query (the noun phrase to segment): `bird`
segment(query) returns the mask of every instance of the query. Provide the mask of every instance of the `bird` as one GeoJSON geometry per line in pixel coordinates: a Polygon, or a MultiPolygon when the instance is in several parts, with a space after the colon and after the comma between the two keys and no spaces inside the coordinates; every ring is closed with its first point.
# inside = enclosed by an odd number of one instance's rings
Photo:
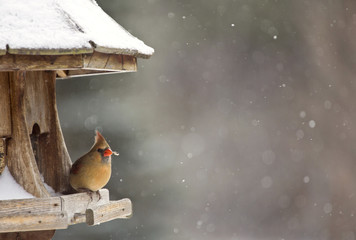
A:
{"type": "Polygon", "coordinates": [[[99,201],[101,198],[99,191],[102,188],[107,184],[110,179],[111,175],[111,158],[112,154],[117,155],[119,154],[113,151],[112,151],[110,147],[104,138],[99,131],[96,131],[95,142],[89,152],[85,154],[76,161],[74,163],[71,168],[69,178],[70,185],[78,192],[87,192],[92,200],[92,195],[95,191],[99,196],[99,201]]]}

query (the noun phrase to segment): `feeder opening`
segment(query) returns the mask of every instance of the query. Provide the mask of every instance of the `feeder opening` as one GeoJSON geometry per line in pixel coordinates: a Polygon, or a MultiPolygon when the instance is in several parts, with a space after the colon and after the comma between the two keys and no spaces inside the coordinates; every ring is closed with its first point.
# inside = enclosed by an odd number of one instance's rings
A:
{"type": "Polygon", "coordinates": [[[40,128],[38,124],[36,123],[33,125],[32,132],[30,135],[31,143],[33,152],[37,165],[39,165],[39,155],[38,157],[39,151],[39,144],[40,132],[40,128]]]}

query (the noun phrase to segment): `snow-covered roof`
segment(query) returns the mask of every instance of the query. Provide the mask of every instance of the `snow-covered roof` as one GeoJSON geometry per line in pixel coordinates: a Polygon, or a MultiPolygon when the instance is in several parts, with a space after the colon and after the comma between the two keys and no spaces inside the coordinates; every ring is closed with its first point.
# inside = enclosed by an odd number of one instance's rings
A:
{"type": "Polygon", "coordinates": [[[44,55],[73,54],[90,53],[94,50],[99,52],[129,55],[146,58],[150,57],[154,52],[153,48],[146,45],[140,40],[133,36],[103,11],[94,0],[0,0],[0,55],[8,52],[14,54],[35,54],[44,55]]]}

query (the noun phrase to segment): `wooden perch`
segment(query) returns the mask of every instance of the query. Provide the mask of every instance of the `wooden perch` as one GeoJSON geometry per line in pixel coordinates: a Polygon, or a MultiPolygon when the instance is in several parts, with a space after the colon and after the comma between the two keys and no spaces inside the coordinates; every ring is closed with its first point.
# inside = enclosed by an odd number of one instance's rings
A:
{"type": "Polygon", "coordinates": [[[86,221],[88,225],[95,225],[115,219],[119,216],[122,218],[129,218],[132,214],[132,205],[130,199],[123,199],[116,201],[112,201],[107,204],[97,206],[86,210],[86,221]]]}
{"type": "Polygon", "coordinates": [[[116,201],[109,201],[109,191],[103,188],[100,192],[101,199],[97,194],[93,193],[91,197],[88,193],[80,193],[68,195],[64,195],[59,197],[40,198],[13,200],[6,200],[0,201],[0,233],[11,232],[36,231],[59,229],[65,229],[70,225],[86,222],[90,225],[98,224],[120,218],[128,218],[132,213],[132,207],[130,199],[124,199],[116,201]]]}

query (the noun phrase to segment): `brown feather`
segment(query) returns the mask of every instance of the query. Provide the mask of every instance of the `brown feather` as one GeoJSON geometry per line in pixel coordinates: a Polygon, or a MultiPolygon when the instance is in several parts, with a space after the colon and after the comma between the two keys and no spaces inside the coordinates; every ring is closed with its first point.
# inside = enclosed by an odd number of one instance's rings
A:
{"type": "Polygon", "coordinates": [[[79,161],[76,161],[72,166],[71,171],[70,169],[70,174],[77,174],[80,169],[80,166],[79,161]]]}

